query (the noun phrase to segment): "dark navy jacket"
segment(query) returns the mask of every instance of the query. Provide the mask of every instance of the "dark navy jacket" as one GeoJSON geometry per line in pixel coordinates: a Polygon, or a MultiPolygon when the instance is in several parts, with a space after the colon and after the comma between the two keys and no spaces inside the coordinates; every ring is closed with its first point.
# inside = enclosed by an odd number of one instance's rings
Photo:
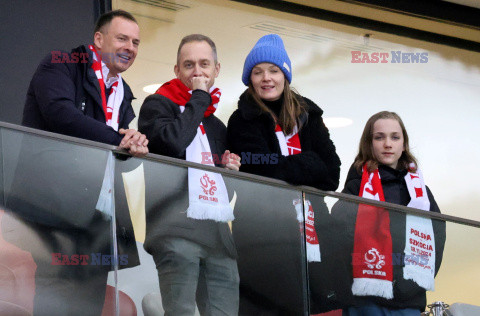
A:
{"type": "MultiPolygon", "coordinates": [[[[27,94],[23,116],[22,125],[48,131],[114,145],[118,145],[123,137],[110,127],[105,124],[105,116],[102,106],[99,83],[91,66],[92,53],[86,46],[81,46],[72,50],[67,59],[58,57],[59,53],[66,54],[65,52],[53,52],[44,58],[38,67],[31,81],[27,94]],[[89,56],[88,61],[81,58],[73,59],[71,54],[78,56],[89,56]]],[[[121,105],[119,115],[119,128],[126,128],[135,116],[131,103],[133,95],[129,86],[124,81],[124,99],[121,105]]]]}
{"type": "MultiPolygon", "coordinates": [[[[6,201],[7,208],[25,220],[31,222],[37,234],[42,235],[54,245],[53,235],[62,230],[73,238],[80,236],[91,239],[85,246],[85,253],[110,251],[108,242],[111,238],[108,223],[104,223],[105,229],[97,229],[101,220],[96,206],[105,170],[106,152],[95,148],[76,146],[66,142],[52,141],[48,139],[24,135],[14,180],[6,201]]],[[[105,124],[105,117],[102,106],[99,83],[91,66],[92,54],[85,46],[79,46],[70,53],[54,52],[43,59],[31,80],[24,109],[22,125],[43,130],[118,146],[123,136],[105,124]],[[83,56],[88,53],[88,60],[80,58],[75,63],[61,62],[67,59],[72,62],[72,54],[83,56]],[[65,58],[58,58],[58,54],[65,54],[65,58]]],[[[139,264],[132,224],[125,201],[117,196],[116,207],[119,254],[128,254],[128,267],[139,264]]],[[[119,128],[127,128],[131,120],[135,117],[131,103],[133,95],[128,85],[124,81],[124,99],[121,105],[119,119],[119,128]]],[[[119,192],[123,187],[118,169],[115,182],[119,192]]],[[[28,240],[25,240],[26,245],[18,245],[23,249],[32,252],[28,240]]]]}

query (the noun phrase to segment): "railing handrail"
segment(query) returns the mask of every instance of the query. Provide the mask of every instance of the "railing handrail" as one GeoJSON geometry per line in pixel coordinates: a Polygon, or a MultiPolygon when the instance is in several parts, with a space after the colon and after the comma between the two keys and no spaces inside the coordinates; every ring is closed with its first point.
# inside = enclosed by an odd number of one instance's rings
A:
{"type": "MultiPolygon", "coordinates": [[[[284,181],[267,177],[257,175],[204,165],[166,156],[149,153],[149,154],[141,159],[168,164],[185,168],[189,167],[218,173],[226,176],[282,188],[303,192],[309,194],[314,194],[331,197],[359,204],[360,203],[388,209],[388,210],[446,221],[469,226],[480,228],[480,221],[463,218],[455,216],[425,211],[387,202],[377,201],[338,192],[328,191],[323,191],[319,189],[307,186],[294,186],[284,181]]],[[[131,156],[126,150],[122,150],[115,146],[98,142],[36,129],[0,121],[0,128],[5,128],[39,136],[96,148],[112,151],[117,154],[131,156]]]]}

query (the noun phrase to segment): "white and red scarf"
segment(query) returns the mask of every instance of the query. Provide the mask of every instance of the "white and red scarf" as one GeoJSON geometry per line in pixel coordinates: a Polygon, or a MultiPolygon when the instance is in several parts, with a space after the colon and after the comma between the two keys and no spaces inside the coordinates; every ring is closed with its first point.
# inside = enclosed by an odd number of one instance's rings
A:
{"type": "MultiPolygon", "coordinates": [[[[303,213],[302,210],[302,206],[301,199],[295,199],[293,204],[297,212],[297,220],[302,224],[305,217],[306,246],[307,258],[308,262],[321,262],[321,254],[319,242],[314,223],[315,223],[313,208],[309,200],[305,200],[303,207],[303,213]]],[[[277,137],[282,155],[285,156],[293,155],[301,153],[301,146],[297,126],[295,126],[294,131],[289,135],[285,136],[281,127],[277,124],[275,128],[275,133],[277,137]]]]}
{"type": "MultiPolygon", "coordinates": [[[[292,201],[297,213],[297,219],[302,225],[305,217],[306,244],[307,262],[321,262],[321,256],[320,247],[317,234],[315,228],[314,224],[315,224],[313,208],[309,200],[305,200],[302,210],[302,199],[297,199],[292,201]]],[[[302,232],[304,227],[301,227],[302,232]]]]}
{"type": "MultiPolygon", "coordinates": [[[[408,214],[406,218],[406,228],[405,255],[404,278],[412,280],[425,289],[430,291],[434,291],[435,262],[435,244],[433,227],[431,219],[408,214]]],[[[422,173],[417,169],[416,173],[410,172],[405,176],[405,179],[411,199],[408,206],[426,211],[430,211],[430,202],[428,198],[427,192],[422,173]]]]}
{"type": "Polygon", "coordinates": [[[122,79],[120,73],[112,80],[108,83],[111,84],[111,88],[109,96],[107,101],[105,89],[106,82],[104,74],[103,65],[104,65],[101,59],[101,54],[98,53],[93,45],[89,45],[89,49],[92,51],[93,55],[92,69],[93,69],[95,73],[99,83],[101,93],[102,105],[103,110],[105,114],[106,120],[106,124],[111,127],[116,131],[118,131],[119,123],[119,113],[120,107],[124,97],[124,91],[122,79]]]}
{"type": "MultiPolygon", "coordinates": [[[[369,205],[359,204],[354,237],[354,252],[352,257],[353,277],[352,294],[360,296],[377,296],[392,299],[393,295],[392,239],[390,231],[390,221],[389,212],[385,209],[369,205]]],[[[431,250],[430,255],[425,256],[418,251],[424,248],[412,247],[414,242],[418,247],[419,241],[417,235],[424,236],[429,242],[433,242],[433,231],[431,220],[421,218],[417,216],[407,215],[405,261],[404,278],[413,280],[422,287],[430,282],[425,282],[426,277],[433,284],[433,273],[435,265],[434,246],[425,246],[431,250]],[[432,271],[431,278],[424,276],[432,271]],[[411,262],[416,261],[420,263],[415,265],[411,262]],[[427,260],[426,264],[419,259],[427,260]]],[[[411,200],[407,206],[429,210],[429,204],[425,186],[419,169],[416,173],[408,172],[405,178],[411,200]]],[[[379,170],[377,169],[369,173],[365,164],[363,170],[359,196],[378,201],[385,201],[379,170]]]]}
{"type": "MultiPolygon", "coordinates": [[[[219,174],[193,168],[188,168],[189,204],[187,211],[187,216],[194,219],[205,220],[212,220],[220,222],[227,222],[234,220],[233,210],[230,206],[226,187],[222,176],[219,174]]],[[[213,159],[206,159],[204,157],[213,158],[206,133],[202,123],[197,127],[197,134],[186,150],[186,160],[189,161],[214,166],[213,159]]],[[[178,105],[182,114],[185,109],[185,105],[191,98],[192,91],[178,79],[173,79],[160,87],[155,93],[166,97],[178,105]]],[[[210,93],[212,102],[204,113],[204,117],[208,117],[215,112],[222,92],[217,88],[212,87],[210,93]]]]}
{"type": "MultiPolygon", "coordinates": [[[[105,123],[116,131],[119,129],[119,110],[124,97],[124,90],[121,75],[119,74],[107,83],[112,86],[107,101],[105,89],[106,87],[106,83],[104,71],[104,67],[108,70],[101,59],[101,54],[99,54],[93,45],[88,45],[93,54],[92,68],[96,75],[99,85],[101,93],[102,106],[106,119],[105,123]]],[[[114,205],[113,186],[114,178],[115,160],[112,153],[109,153],[107,161],[105,173],[99,198],[97,202],[96,209],[102,212],[108,218],[114,217],[114,205]]]]}

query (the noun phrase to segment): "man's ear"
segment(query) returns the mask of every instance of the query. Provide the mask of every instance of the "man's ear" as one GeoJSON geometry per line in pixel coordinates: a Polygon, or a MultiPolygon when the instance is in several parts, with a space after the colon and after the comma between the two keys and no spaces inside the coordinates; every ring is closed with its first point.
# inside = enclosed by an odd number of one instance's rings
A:
{"type": "Polygon", "coordinates": [[[175,65],[174,68],[174,72],[177,78],[179,77],[179,70],[180,72],[178,65],[175,65]]]}
{"type": "Polygon", "coordinates": [[[94,44],[97,48],[102,49],[103,41],[103,34],[100,32],[95,32],[94,37],[94,44]]]}
{"type": "Polygon", "coordinates": [[[215,66],[215,78],[217,78],[219,74],[221,66],[219,62],[217,62],[217,64],[215,66]]]}

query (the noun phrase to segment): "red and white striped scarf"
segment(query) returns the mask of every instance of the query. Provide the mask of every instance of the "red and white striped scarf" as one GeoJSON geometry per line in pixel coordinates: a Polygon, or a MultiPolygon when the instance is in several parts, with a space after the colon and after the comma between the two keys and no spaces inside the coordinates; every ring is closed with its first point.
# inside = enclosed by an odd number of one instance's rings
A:
{"type": "Polygon", "coordinates": [[[102,105],[103,110],[105,114],[106,120],[106,124],[111,127],[118,132],[119,122],[119,113],[120,107],[124,97],[123,82],[120,74],[117,75],[115,80],[111,87],[110,93],[107,101],[106,97],[105,86],[105,81],[102,66],[101,54],[98,53],[93,45],[89,45],[89,49],[92,51],[93,55],[92,69],[94,70],[99,83],[101,93],[102,105]]]}
{"type": "MultiPolygon", "coordinates": [[[[93,45],[88,45],[93,54],[92,68],[96,75],[99,85],[101,93],[102,107],[105,115],[106,121],[105,123],[116,131],[119,129],[119,112],[124,96],[124,91],[123,82],[120,74],[119,73],[113,81],[107,102],[105,88],[105,84],[101,54],[99,54],[93,45]]],[[[112,200],[114,199],[113,194],[113,184],[115,164],[115,160],[112,153],[109,153],[101,191],[97,202],[96,209],[104,213],[107,218],[111,218],[114,214],[112,200]]]]}
{"type": "MultiPolygon", "coordinates": [[[[303,218],[305,218],[306,244],[307,258],[308,262],[321,262],[321,252],[317,234],[315,228],[315,221],[313,208],[309,200],[305,200],[303,207],[304,213],[301,212],[302,204],[299,199],[293,201],[293,204],[297,212],[297,219],[301,223],[303,222],[303,218]]],[[[293,155],[301,153],[301,146],[297,126],[295,126],[294,131],[289,135],[285,136],[281,127],[277,124],[275,128],[275,133],[277,137],[282,155],[285,156],[293,155]]]]}
{"type": "MultiPolygon", "coordinates": [[[[166,97],[172,101],[180,106],[184,106],[190,100],[192,92],[181,80],[175,78],[165,83],[160,87],[159,87],[155,93],[166,97]]],[[[205,112],[203,117],[207,117],[215,112],[218,106],[219,100],[221,96],[221,92],[219,88],[212,87],[210,93],[212,101],[205,112]]]]}
{"type": "MultiPolygon", "coordinates": [[[[354,237],[354,251],[352,256],[353,276],[352,294],[360,296],[377,296],[392,299],[393,295],[392,236],[391,238],[389,212],[383,208],[363,204],[359,204],[354,237]]],[[[427,264],[423,265],[412,263],[412,258],[420,258],[413,255],[422,255],[419,248],[412,248],[411,242],[414,235],[424,232],[426,240],[433,241],[433,231],[431,220],[407,214],[404,278],[413,280],[421,286],[430,286],[433,281],[433,273],[435,265],[435,259],[434,244],[430,255],[421,258],[427,260],[427,264]],[[431,278],[423,275],[431,273],[431,278]]],[[[385,201],[379,170],[377,169],[369,173],[365,164],[363,170],[359,196],[378,201],[385,201]]],[[[423,179],[417,170],[417,173],[408,172],[405,179],[410,194],[411,200],[408,206],[429,210],[429,204],[423,179]]]]}
{"type": "MultiPolygon", "coordinates": [[[[214,220],[220,222],[227,222],[234,220],[233,210],[230,206],[226,187],[223,178],[220,174],[215,173],[192,168],[188,168],[189,202],[189,206],[187,210],[187,216],[191,218],[202,220],[214,220]]],[[[214,166],[213,159],[203,159],[206,157],[213,157],[206,133],[202,123],[197,127],[197,134],[186,149],[186,160],[193,162],[214,166]]],[[[178,79],[173,79],[160,87],[155,93],[166,97],[178,105],[182,114],[185,109],[185,105],[191,99],[192,91],[178,79]]],[[[212,102],[204,113],[204,117],[207,117],[214,113],[217,107],[221,93],[220,89],[212,87],[210,93],[212,102]]]]}

